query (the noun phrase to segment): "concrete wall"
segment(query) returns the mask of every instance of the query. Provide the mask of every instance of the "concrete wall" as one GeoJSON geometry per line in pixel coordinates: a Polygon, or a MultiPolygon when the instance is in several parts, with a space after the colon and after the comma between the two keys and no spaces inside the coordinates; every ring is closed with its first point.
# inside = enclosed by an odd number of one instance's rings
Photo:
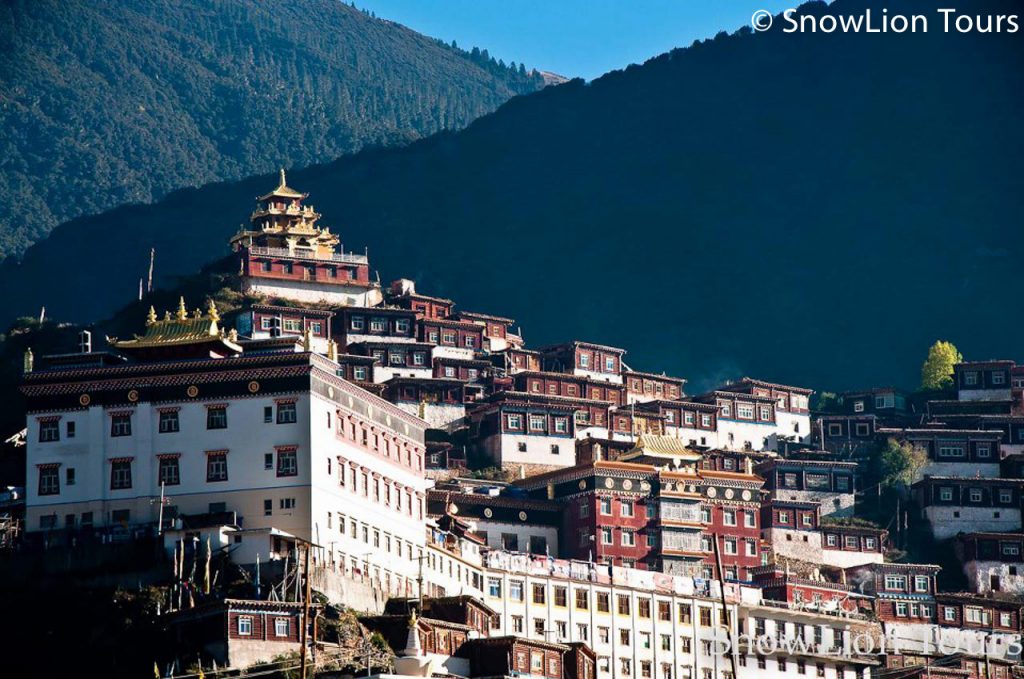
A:
{"type": "Polygon", "coordinates": [[[930,522],[932,533],[937,540],[943,540],[954,537],[959,533],[983,532],[1008,532],[1019,530],[1021,526],[1021,512],[1019,508],[1007,507],[995,508],[989,507],[929,506],[924,509],[923,513],[926,519],[930,522]]]}
{"type": "Polygon", "coordinates": [[[1024,565],[1016,565],[995,561],[969,561],[964,566],[964,572],[968,579],[968,586],[971,591],[986,594],[992,591],[992,577],[998,577],[999,583],[999,591],[1020,595],[1024,595],[1024,565]],[[1011,568],[1016,569],[1016,574],[1011,574],[1011,568]]]}

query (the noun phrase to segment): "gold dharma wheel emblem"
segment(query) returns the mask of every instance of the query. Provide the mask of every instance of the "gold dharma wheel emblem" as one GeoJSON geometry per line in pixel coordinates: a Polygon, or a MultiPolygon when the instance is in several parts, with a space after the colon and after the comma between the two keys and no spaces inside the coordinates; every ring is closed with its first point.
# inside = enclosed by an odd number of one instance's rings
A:
{"type": "Polygon", "coordinates": [[[89,394],[81,394],[78,400],[81,406],[87,406],[91,403],[91,398],[89,394]]]}
{"type": "Polygon", "coordinates": [[[127,397],[129,401],[133,403],[138,401],[139,397],[138,390],[133,389],[128,392],[127,397]]]}
{"type": "Polygon", "coordinates": [[[186,394],[191,398],[195,398],[199,393],[198,387],[194,385],[190,385],[186,390],[186,394]]]}
{"type": "Polygon", "coordinates": [[[257,393],[260,389],[260,385],[258,381],[253,380],[248,383],[248,391],[251,393],[257,393]]]}
{"type": "Polygon", "coordinates": [[[518,516],[520,520],[525,522],[527,519],[527,515],[525,511],[520,511],[518,515],[518,516]]]}

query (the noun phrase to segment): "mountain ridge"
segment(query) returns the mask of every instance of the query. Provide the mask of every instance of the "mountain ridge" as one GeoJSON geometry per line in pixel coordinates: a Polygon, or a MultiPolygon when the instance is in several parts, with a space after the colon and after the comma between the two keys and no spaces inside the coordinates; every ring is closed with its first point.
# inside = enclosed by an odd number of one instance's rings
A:
{"type": "MultiPolygon", "coordinates": [[[[512,100],[458,132],[442,133],[400,148],[370,150],[289,174],[351,251],[368,246],[373,267],[384,269],[383,279],[413,277],[423,292],[456,299],[463,308],[515,317],[531,345],[575,337],[625,347],[630,366],[689,377],[694,390],[745,374],[832,390],[885,382],[913,386],[927,346],[937,338],[952,339],[968,357],[1010,355],[1024,323],[1013,310],[1024,238],[1013,226],[1024,204],[1017,180],[1024,138],[1017,122],[1024,116],[1018,36],[790,35],[742,31],[671,52],[589,83],[577,80],[512,100]]],[[[99,319],[130,299],[155,244],[160,279],[168,282],[225,252],[225,241],[274,177],[263,176],[175,194],[158,205],[124,208],[62,227],[26,254],[23,264],[0,266],[0,285],[14,292],[0,303],[2,314],[35,313],[45,303],[51,314],[76,320],[99,319]],[[132,233],[121,272],[99,262],[95,236],[132,233]],[[83,298],[54,293],[52,271],[67,272],[64,289],[91,291],[83,298]]],[[[831,5],[804,5],[803,12],[850,11],[877,3],[840,0],[831,5]]],[[[996,10],[1013,4],[991,0],[979,6],[996,10]]],[[[896,1],[890,11],[921,4],[896,1]]]]}
{"type": "Polygon", "coordinates": [[[130,202],[148,202],[178,188],[243,177],[278,167],[322,162],[367,146],[402,143],[444,129],[457,129],[516,94],[543,87],[541,75],[501,63],[476,48],[468,53],[392,22],[380,20],[335,0],[300,0],[290,3],[228,0],[140,3],[37,0],[6,3],[0,10],[0,95],[0,149],[4,154],[0,196],[11,208],[0,220],[0,256],[17,253],[58,223],[130,202]]]}

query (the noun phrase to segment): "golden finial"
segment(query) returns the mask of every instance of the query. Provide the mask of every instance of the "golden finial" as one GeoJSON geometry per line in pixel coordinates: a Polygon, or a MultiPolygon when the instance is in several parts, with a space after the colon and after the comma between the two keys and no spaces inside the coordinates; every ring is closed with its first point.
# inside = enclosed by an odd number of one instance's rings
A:
{"type": "Polygon", "coordinates": [[[195,320],[201,320],[203,315],[201,309],[197,308],[196,307],[193,311],[192,318],[195,320]]]}
{"type": "Polygon", "coordinates": [[[207,312],[210,320],[215,322],[220,321],[220,316],[217,309],[216,305],[213,299],[210,298],[207,312]]]}
{"type": "Polygon", "coordinates": [[[409,627],[411,628],[416,626],[417,624],[417,615],[415,609],[414,609],[410,617],[409,622],[409,627]]]}
{"type": "Polygon", "coordinates": [[[282,188],[286,187],[286,177],[284,168],[282,167],[280,170],[280,183],[278,188],[282,188]]]}
{"type": "Polygon", "coordinates": [[[179,304],[176,316],[178,320],[186,320],[188,316],[184,298],[182,295],[179,299],[179,304]]]}
{"type": "Polygon", "coordinates": [[[312,341],[310,328],[307,326],[303,334],[303,351],[307,352],[311,351],[312,347],[312,341]]]}
{"type": "Polygon", "coordinates": [[[231,328],[228,333],[228,339],[233,343],[238,342],[238,333],[235,328],[231,328]]]}
{"type": "Polygon", "coordinates": [[[148,312],[146,321],[146,325],[148,326],[152,325],[157,322],[157,316],[155,310],[155,308],[151,305],[148,312]]]}
{"type": "Polygon", "coordinates": [[[169,321],[172,319],[171,312],[169,311],[165,311],[164,319],[165,321],[169,321]]]}
{"type": "Polygon", "coordinates": [[[23,372],[27,374],[33,372],[34,362],[34,356],[31,348],[27,348],[24,353],[23,364],[23,372]]]}
{"type": "Polygon", "coordinates": [[[337,343],[333,338],[328,340],[327,351],[327,358],[333,361],[337,361],[337,343]]]}

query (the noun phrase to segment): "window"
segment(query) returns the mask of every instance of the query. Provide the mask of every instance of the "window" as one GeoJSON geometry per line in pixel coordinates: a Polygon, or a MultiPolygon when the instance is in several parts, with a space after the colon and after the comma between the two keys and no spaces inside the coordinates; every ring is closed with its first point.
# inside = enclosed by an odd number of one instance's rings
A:
{"type": "Polygon", "coordinates": [[[131,459],[112,460],[111,469],[111,490],[126,489],[132,488],[131,459]]]}
{"type": "Polygon", "coordinates": [[[977,444],[977,458],[989,458],[991,455],[991,450],[989,444],[977,444]]]}
{"type": "Polygon", "coordinates": [[[76,479],[76,472],[75,468],[70,467],[66,469],[66,485],[70,486],[75,485],[76,479]]]}
{"type": "Polygon", "coordinates": [[[159,433],[174,433],[179,431],[179,414],[177,410],[168,410],[159,412],[159,433]]]}
{"type": "Polygon", "coordinates": [[[529,427],[530,431],[544,431],[546,418],[542,415],[531,414],[529,417],[529,427]]]}
{"type": "Polygon", "coordinates": [[[223,452],[207,453],[207,482],[219,482],[228,480],[227,458],[227,454],[223,452]]]}
{"type": "Polygon", "coordinates": [[[370,330],[373,332],[384,332],[386,328],[386,322],[384,318],[380,317],[372,317],[370,323],[370,330]]]}
{"type": "Polygon", "coordinates": [[[927,576],[914,576],[914,592],[928,592],[929,590],[930,578],[927,576]]]}
{"type": "Polygon", "coordinates": [[[579,610],[588,610],[589,606],[589,595],[587,590],[583,589],[576,589],[574,593],[575,599],[575,608],[579,610]]]}
{"type": "Polygon", "coordinates": [[[516,601],[523,601],[523,581],[513,580],[509,582],[509,599],[516,601]]]}
{"type": "Polygon", "coordinates": [[[977,624],[982,622],[982,609],[977,607],[969,606],[965,608],[965,620],[968,622],[977,624]]]}
{"type": "Polygon", "coordinates": [[[1010,504],[1012,501],[1012,489],[999,489],[999,502],[1003,504],[1010,504]]]}
{"type": "Polygon", "coordinates": [[[994,386],[1000,386],[1005,384],[1006,378],[1005,373],[1001,372],[992,372],[991,375],[991,381],[994,386]]]}
{"type": "Polygon", "coordinates": [[[40,496],[45,495],[52,495],[59,494],[60,490],[59,485],[59,468],[56,464],[39,467],[39,488],[38,493],[40,496]]]}
{"type": "Polygon", "coordinates": [[[176,455],[173,456],[163,456],[159,458],[159,480],[161,484],[170,486],[171,485],[180,485],[180,476],[179,459],[176,455]]]}
{"type": "Polygon", "coordinates": [[[252,617],[246,616],[239,616],[237,620],[237,633],[241,636],[252,636],[252,625],[253,621],[252,617]]]}
{"type": "Polygon", "coordinates": [[[629,646],[631,642],[631,635],[629,629],[621,628],[619,631],[619,641],[621,645],[625,646],[629,646]]]}
{"type": "Polygon", "coordinates": [[[754,419],[754,406],[749,404],[737,404],[737,416],[742,419],[754,419]]]}
{"type": "Polygon", "coordinates": [[[738,553],[737,546],[737,540],[734,538],[726,538],[724,541],[724,550],[725,554],[730,555],[735,555],[738,553]]]}
{"type": "Polygon", "coordinates": [[[294,333],[302,333],[301,324],[300,319],[291,318],[287,318],[283,320],[283,327],[284,331],[294,333]]]}
{"type": "Polygon", "coordinates": [[[711,607],[699,606],[699,622],[702,627],[710,627],[712,623],[711,618],[712,620],[711,607]]]}
{"type": "Polygon", "coordinates": [[[358,366],[353,368],[353,379],[357,381],[367,381],[367,368],[362,366],[358,366]]]}
{"type": "Polygon", "coordinates": [[[114,414],[111,419],[111,437],[131,436],[131,418],[130,414],[114,414]]]}
{"type": "Polygon", "coordinates": [[[287,637],[289,634],[289,618],[276,617],[274,621],[275,636],[280,637],[287,637]]]}
{"type": "Polygon", "coordinates": [[[227,423],[226,406],[212,406],[207,409],[207,429],[223,429],[227,428],[227,423]]]}
{"type": "Polygon", "coordinates": [[[635,535],[634,531],[626,529],[621,530],[621,544],[624,546],[635,546],[636,542],[635,539],[635,535]]]}
{"type": "Polygon", "coordinates": [[[55,419],[40,421],[39,436],[39,442],[52,442],[59,441],[60,437],[59,420],[55,419]]]}
{"type": "Polygon", "coordinates": [[[969,491],[969,500],[972,502],[981,502],[983,495],[981,488],[970,488],[969,491]]]}
{"type": "Polygon", "coordinates": [[[289,449],[281,449],[277,451],[277,477],[297,476],[297,450],[293,448],[289,449]]]}
{"type": "Polygon", "coordinates": [[[630,615],[630,600],[628,595],[617,595],[617,613],[621,615],[630,615]]]}
{"type": "MultiPolygon", "coordinates": [[[[273,501],[270,499],[266,499],[263,501],[264,515],[267,516],[272,516],[273,512],[273,501]]],[[[341,521],[342,525],[345,522],[341,521]]]]}
{"type": "Polygon", "coordinates": [[[488,578],[488,596],[495,598],[500,598],[502,589],[501,584],[501,580],[498,578],[488,578]]]}
{"type": "Polygon", "coordinates": [[[598,612],[606,613],[610,612],[610,597],[608,593],[604,592],[597,592],[597,601],[596,606],[598,612]]]}
{"type": "Polygon", "coordinates": [[[620,512],[621,516],[626,517],[634,517],[634,506],[632,501],[622,500],[620,503],[620,512]]]}
{"type": "Polygon", "coordinates": [[[506,424],[508,429],[515,430],[522,430],[522,416],[519,414],[506,414],[506,424]]]}
{"type": "Polygon", "coordinates": [[[907,617],[908,613],[907,603],[903,602],[896,602],[895,607],[895,613],[897,617],[907,617]]]}
{"type": "Polygon", "coordinates": [[[939,495],[941,501],[953,501],[953,489],[949,487],[940,487],[940,491],[939,495]]]}
{"type": "Polygon", "coordinates": [[[893,591],[905,591],[907,586],[907,581],[906,576],[890,574],[886,574],[884,578],[884,585],[886,590],[893,591]]]}
{"type": "Polygon", "coordinates": [[[294,423],[297,421],[296,402],[278,403],[277,406],[277,424],[294,423]]]}
{"type": "Polygon", "coordinates": [[[723,509],[723,522],[725,526],[736,526],[736,510],[732,509],[723,509]]]}
{"type": "Polygon", "coordinates": [[[944,445],[939,447],[938,456],[945,458],[961,458],[965,455],[963,446],[944,445]]]}
{"type": "Polygon", "coordinates": [[[865,401],[861,400],[854,401],[853,409],[855,413],[860,413],[864,412],[865,408],[865,401]]]}

